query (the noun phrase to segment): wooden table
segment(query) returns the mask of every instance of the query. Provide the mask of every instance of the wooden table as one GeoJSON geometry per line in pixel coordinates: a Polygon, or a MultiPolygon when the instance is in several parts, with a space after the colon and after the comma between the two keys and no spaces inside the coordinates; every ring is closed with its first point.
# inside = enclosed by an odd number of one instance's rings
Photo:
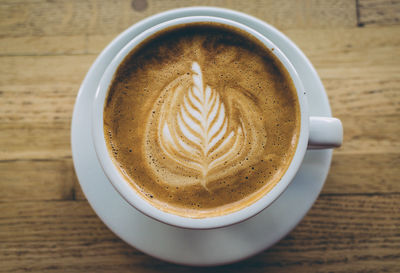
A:
{"type": "Polygon", "coordinates": [[[368,0],[252,1],[230,0],[208,1],[139,1],[87,1],[1,0],[0,5],[0,272],[232,272],[400,272],[400,32],[400,0],[368,0]],[[204,269],[184,267],[163,262],[141,253],[120,240],[97,217],[83,196],[73,168],[70,144],[70,127],[73,105],[80,84],[93,61],[102,49],[119,33],[132,24],[150,15],[172,8],[208,4],[246,12],[274,25],[296,42],[314,64],[326,88],[334,114],[343,121],[345,131],[343,147],[335,151],[331,171],[319,199],[298,227],[275,246],[257,256],[233,265],[204,269]]]}

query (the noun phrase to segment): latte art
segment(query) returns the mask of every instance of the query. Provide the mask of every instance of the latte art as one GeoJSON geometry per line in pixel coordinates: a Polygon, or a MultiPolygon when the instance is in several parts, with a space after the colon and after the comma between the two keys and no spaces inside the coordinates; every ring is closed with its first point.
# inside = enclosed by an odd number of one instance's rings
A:
{"type": "Polygon", "coordinates": [[[172,115],[168,115],[161,116],[159,123],[160,145],[164,153],[170,158],[184,167],[199,171],[201,175],[200,181],[203,186],[206,187],[208,173],[219,166],[224,165],[224,162],[240,155],[239,151],[245,140],[245,134],[242,129],[241,123],[236,130],[228,131],[228,126],[229,122],[226,113],[224,104],[216,90],[204,85],[201,69],[197,62],[193,62],[192,67],[192,84],[187,90],[181,85],[177,85],[175,90],[171,90],[177,98],[180,92],[185,92],[178,108],[181,110],[174,114],[171,110],[175,107],[171,105],[161,107],[162,113],[172,113],[172,115]]]}
{"type": "Polygon", "coordinates": [[[158,181],[175,187],[199,184],[207,189],[208,182],[229,176],[246,168],[252,163],[259,159],[259,155],[265,140],[254,133],[255,129],[262,129],[259,119],[261,113],[256,112],[257,108],[254,104],[251,114],[243,112],[240,106],[241,102],[249,103],[245,97],[234,97],[241,93],[230,89],[230,109],[226,108],[225,104],[218,90],[209,86],[204,78],[201,67],[197,62],[193,62],[189,74],[179,77],[167,86],[161,94],[151,113],[146,131],[145,150],[149,157],[149,167],[158,181]],[[151,141],[154,137],[154,127],[158,128],[157,136],[158,142],[151,141]],[[247,120],[246,126],[242,120],[247,120]]]}
{"type": "Polygon", "coordinates": [[[110,155],[125,179],[140,196],[152,205],[164,211],[186,217],[201,218],[227,214],[241,209],[261,198],[278,183],[288,167],[297,145],[299,129],[299,108],[295,89],[287,72],[274,55],[257,40],[242,31],[235,28],[214,23],[192,23],[165,30],[144,41],[127,56],[117,69],[108,93],[104,110],[104,133],[110,155]]]}

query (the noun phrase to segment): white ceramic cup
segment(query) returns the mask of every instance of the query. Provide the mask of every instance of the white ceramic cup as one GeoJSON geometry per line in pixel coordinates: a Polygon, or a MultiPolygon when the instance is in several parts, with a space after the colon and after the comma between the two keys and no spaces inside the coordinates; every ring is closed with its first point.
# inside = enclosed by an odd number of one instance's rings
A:
{"type": "Polygon", "coordinates": [[[146,215],[162,222],[178,227],[194,229],[209,229],[227,226],[243,221],[257,214],[270,205],[283,193],[295,176],[303,160],[307,148],[332,148],[341,146],[343,135],[343,131],[341,121],[335,118],[309,116],[309,111],[305,92],[301,81],[294,67],[283,53],[266,37],[247,26],[234,21],[216,17],[202,16],[191,16],[170,20],[150,28],[134,38],[116,55],[105,71],[98,86],[93,104],[92,121],[92,135],[97,156],[105,173],[112,184],[122,197],[131,205],[146,215]],[[252,35],[260,41],[275,54],[289,73],[296,88],[300,107],[301,120],[300,125],[300,131],[297,148],[292,160],[287,170],[275,187],[254,203],[238,211],[226,215],[197,219],[180,216],[162,211],[149,203],[138,194],[122,175],[113,161],[107,147],[104,135],[103,124],[103,110],[108,90],[118,66],[131,51],[149,37],[169,27],[197,22],[214,22],[231,26],[243,30],[252,35]]]}

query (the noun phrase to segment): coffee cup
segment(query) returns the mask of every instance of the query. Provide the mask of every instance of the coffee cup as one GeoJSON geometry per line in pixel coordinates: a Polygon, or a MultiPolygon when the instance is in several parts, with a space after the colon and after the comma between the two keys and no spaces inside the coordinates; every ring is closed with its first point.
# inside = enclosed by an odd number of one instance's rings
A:
{"type": "MultiPolygon", "coordinates": [[[[92,135],[96,153],[100,163],[110,182],[122,197],[131,205],[146,215],[164,223],[182,228],[199,229],[206,229],[217,228],[234,224],[245,220],[255,215],[273,203],[285,190],[293,180],[301,164],[307,149],[321,149],[338,147],[342,144],[343,132],[341,121],[335,118],[310,116],[307,103],[306,92],[295,69],[286,56],[266,37],[249,27],[234,21],[215,17],[203,16],[191,16],[168,21],[148,29],[129,42],[114,58],[105,71],[99,84],[93,104],[92,123],[92,135]],[[263,45],[271,56],[272,60],[277,60],[284,69],[293,86],[298,108],[298,123],[295,127],[297,131],[296,142],[293,146],[293,151],[283,172],[272,186],[250,201],[239,206],[228,205],[229,209],[219,209],[217,214],[202,214],[198,217],[190,212],[195,209],[183,210],[183,213],[175,213],[166,206],[152,201],[154,196],[132,186],[128,179],[125,171],[113,155],[119,152],[110,138],[105,127],[105,111],[110,94],[110,89],[117,76],[116,75],[125,61],[136,49],[146,47],[144,43],[153,37],[165,33],[169,34],[171,29],[177,29],[198,24],[203,26],[217,25],[225,29],[234,29],[251,37],[255,42],[263,45]]],[[[191,100],[186,108],[179,108],[180,104],[174,103],[177,99],[171,95],[171,99],[161,102],[152,108],[147,121],[143,126],[152,130],[153,123],[159,120],[161,125],[153,126],[161,128],[159,133],[163,138],[157,141],[166,146],[167,154],[176,143],[170,137],[173,124],[169,126],[167,113],[171,113],[175,109],[180,109],[178,118],[196,120],[196,115],[190,113],[184,114],[190,109],[201,109],[192,106],[209,100],[210,108],[206,121],[213,115],[215,121],[211,124],[221,124],[220,131],[225,133],[221,138],[216,140],[221,145],[232,136],[236,138],[236,142],[232,140],[232,147],[237,147],[238,155],[244,157],[240,164],[252,169],[262,163],[243,163],[247,159],[243,151],[247,151],[255,158],[262,161],[267,159],[262,150],[251,146],[246,150],[239,147],[248,146],[247,141],[255,130],[246,130],[246,121],[253,119],[257,114],[249,114],[254,102],[250,99],[247,105],[249,111],[244,111],[236,123],[227,119],[228,114],[235,112],[228,107],[232,104],[216,91],[203,85],[204,68],[193,60],[187,76],[179,74],[177,80],[163,88],[164,96],[171,93],[171,89],[179,82],[193,81],[195,86],[190,92],[174,90],[177,96],[182,93],[182,104],[187,100],[191,100]],[[235,131],[229,135],[230,125],[223,124],[236,124],[235,131]],[[205,91],[203,95],[195,92],[200,89],[205,91]],[[155,111],[157,118],[151,117],[155,111]],[[212,114],[214,108],[218,114],[212,114]]],[[[204,178],[186,176],[187,180],[183,179],[178,186],[176,176],[152,176],[156,177],[171,177],[170,181],[161,189],[181,188],[191,181],[193,189],[201,188],[201,194],[205,195],[214,191],[204,178]],[[200,181],[198,186],[196,181],[200,181]]],[[[180,162],[191,171],[196,169],[204,174],[204,164],[199,164],[199,160],[187,163],[191,158],[181,159],[185,156],[180,152],[180,162]]],[[[198,136],[195,124],[189,120],[186,124],[193,124],[192,128],[178,130],[187,138],[198,136]]],[[[155,153],[157,147],[153,149],[151,140],[141,140],[135,144],[140,145],[147,142],[150,148],[150,154],[155,153]]],[[[208,159],[207,164],[207,175],[211,177],[210,165],[219,163],[208,159]]],[[[227,172],[237,169],[221,166],[218,169],[227,172]]],[[[214,171],[215,181],[226,182],[221,180],[218,172],[214,171]]],[[[135,169],[133,165],[130,172],[143,173],[143,169],[135,169]]],[[[139,104],[133,104],[132,108],[140,109],[146,106],[139,104]]],[[[155,165],[150,157],[147,169],[155,165]]],[[[237,151],[227,144],[224,150],[237,151]]],[[[131,147],[126,153],[134,151],[139,147],[131,147]]],[[[244,170],[240,169],[238,176],[243,174],[244,170]]],[[[253,142],[257,142],[258,138],[254,135],[253,142]]],[[[112,109],[111,113],[116,113],[116,109],[112,109]]],[[[181,146],[188,146],[182,141],[181,146]]],[[[140,187],[140,181],[135,181],[140,187]]],[[[163,166],[160,171],[165,171],[163,166]]]]}

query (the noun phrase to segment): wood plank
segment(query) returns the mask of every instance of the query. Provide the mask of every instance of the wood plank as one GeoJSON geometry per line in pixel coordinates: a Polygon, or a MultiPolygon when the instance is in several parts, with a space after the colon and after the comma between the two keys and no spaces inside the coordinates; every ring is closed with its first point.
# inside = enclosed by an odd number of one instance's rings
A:
{"type": "MultiPolygon", "coordinates": [[[[49,86],[43,85],[38,86],[34,85],[0,86],[0,101],[1,105],[0,110],[0,123],[4,124],[8,123],[17,124],[15,123],[23,124],[27,123],[33,125],[37,123],[48,123],[55,122],[70,123],[75,100],[78,92],[79,86],[78,84],[68,84],[58,85],[54,84],[49,86]]],[[[22,81],[17,84],[22,84],[22,81]]]]}
{"type": "Polygon", "coordinates": [[[97,56],[91,55],[82,55],[80,56],[22,56],[0,57],[0,88],[6,91],[8,86],[40,86],[40,87],[52,85],[61,86],[70,86],[73,84],[78,88],[90,66],[94,61],[97,56]]]}
{"type": "Polygon", "coordinates": [[[31,160],[9,161],[0,161],[0,198],[1,202],[15,202],[19,201],[46,200],[66,200],[75,198],[74,187],[77,179],[73,169],[72,158],[67,159],[53,160],[31,160]]]}
{"type": "Polygon", "coordinates": [[[400,65],[365,65],[353,63],[353,66],[346,67],[339,64],[326,66],[322,64],[316,64],[317,70],[321,77],[329,97],[333,113],[338,116],[351,115],[359,116],[368,115],[395,115],[399,113],[400,107],[400,88],[399,86],[400,80],[398,76],[400,72],[400,65]]]}
{"type": "Polygon", "coordinates": [[[83,54],[87,52],[86,47],[87,41],[84,35],[79,36],[30,36],[12,37],[0,38],[0,56],[27,55],[62,55],[83,54]]]}
{"type": "Polygon", "coordinates": [[[334,152],[331,168],[327,180],[321,194],[359,194],[364,193],[368,194],[381,193],[400,193],[400,178],[399,174],[400,158],[400,153],[394,154],[343,154],[334,152]]]}
{"type": "Polygon", "coordinates": [[[386,154],[394,153],[398,154],[400,151],[400,141],[399,137],[400,131],[400,114],[397,115],[385,116],[366,115],[361,117],[358,115],[335,115],[343,122],[344,132],[343,145],[335,151],[338,153],[345,154],[386,154]]]}
{"type": "Polygon", "coordinates": [[[117,35],[115,34],[111,34],[99,35],[93,34],[95,35],[88,35],[87,41],[87,45],[88,53],[95,54],[99,54],[113,39],[117,37],[117,35]]]}
{"type": "Polygon", "coordinates": [[[289,272],[293,271],[308,272],[367,272],[390,272],[396,272],[399,268],[400,250],[399,246],[400,240],[399,234],[400,220],[398,216],[400,210],[399,195],[386,195],[384,196],[321,196],[300,225],[282,241],[274,247],[255,258],[260,265],[267,263],[273,268],[265,267],[263,272],[272,272],[289,272]],[[285,254],[289,248],[290,254],[285,254]]]}
{"type": "Polygon", "coordinates": [[[304,0],[298,1],[294,0],[284,1],[275,1],[271,0],[261,1],[253,1],[250,5],[247,1],[233,0],[204,1],[196,0],[192,0],[184,2],[177,0],[171,1],[149,1],[149,6],[148,11],[160,11],[178,7],[199,6],[213,6],[233,9],[239,11],[247,13],[267,22],[281,29],[314,28],[349,27],[355,26],[356,22],[356,6],[354,1],[341,0],[337,1],[330,0],[326,1],[316,0],[304,0]]]}
{"type": "Polygon", "coordinates": [[[308,214],[298,227],[274,247],[254,257],[239,263],[222,267],[208,268],[198,268],[184,267],[162,262],[141,253],[124,243],[109,231],[93,212],[86,202],[69,201],[59,202],[20,202],[0,204],[0,258],[3,262],[0,272],[22,272],[29,271],[52,272],[108,272],[112,271],[125,272],[185,272],[189,270],[196,272],[288,272],[364,272],[367,267],[369,272],[396,272],[400,255],[399,213],[400,201],[399,195],[386,195],[366,196],[321,196],[308,214]]]}
{"type": "Polygon", "coordinates": [[[400,0],[382,0],[378,1],[374,0],[358,0],[358,6],[357,4],[359,26],[370,25],[387,25],[400,24],[400,0]]]}
{"type": "Polygon", "coordinates": [[[294,40],[310,59],[321,76],[329,96],[334,115],[342,116],[352,115],[386,114],[391,115],[400,113],[400,97],[399,80],[400,54],[396,53],[400,51],[400,36],[392,34],[400,32],[400,26],[393,27],[365,28],[322,30],[295,30],[286,32],[290,38],[294,40]]]}
{"type": "Polygon", "coordinates": [[[126,0],[114,2],[97,0],[91,1],[42,1],[33,2],[17,1],[7,1],[0,4],[0,37],[6,37],[68,35],[97,34],[105,34],[118,33],[142,19],[156,13],[174,8],[194,6],[204,6],[208,5],[233,9],[253,15],[283,29],[292,28],[348,27],[355,26],[357,22],[355,2],[346,0],[330,0],[326,1],[316,0],[306,0],[300,1],[294,0],[279,2],[271,0],[263,1],[255,1],[250,5],[246,2],[239,0],[228,0],[206,1],[199,0],[181,1],[177,0],[169,1],[148,1],[147,9],[140,11],[135,10],[130,0],[126,0]]]}
{"type": "MultiPolygon", "coordinates": [[[[321,62],[326,59],[328,61],[338,61],[337,58],[344,62],[360,59],[374,63],[377,61],[383,63],[394,61],[387,56],[399,58],[393,54],[385,54],[384,50],[393,50],[393,53],[400,47],[400,38],[392,33],[400,32],[400,26],[383,26],[381,27],[357,28],[333,28],[328,31],[325,29],[285,29],[284,32],[290,38],[314,61],[319,60],[321,62]],[[371,54],[376,57],[371,61],[367,56],[371,58],[371,54]]],[[[13,55],[59,55],[85,54],[98,54],[118,35],[114,33],[112,34],[102,34],[67,36],[46,36],[10,37],[0,38],[0,47],[2,56],[13,55]]]]}
{"type": "Polygon", "coordinates": [[[314,63],[323,64],[324,66],[335,65],[339,63],[343,66],[348,67],[354,64],[373,65],[379,65],[386,64],[390,65],[397,64],[400,58],[397,53],[400,47],[400,38],[392,34],[400,32],[400,26],[387,26],[385,27],[355,28],[335,29],[305,29],[287,30],[283,32],[295,42],[314,63]]]}
{"type": "Polygon", "coordinates": [[[0,124],[0,160],[3,161],[7,160],[34,159],[58,159],[71,157],[70,140],[70,123],[60,122],[50,123],[20,124],[18,123],[0,124]]]}

